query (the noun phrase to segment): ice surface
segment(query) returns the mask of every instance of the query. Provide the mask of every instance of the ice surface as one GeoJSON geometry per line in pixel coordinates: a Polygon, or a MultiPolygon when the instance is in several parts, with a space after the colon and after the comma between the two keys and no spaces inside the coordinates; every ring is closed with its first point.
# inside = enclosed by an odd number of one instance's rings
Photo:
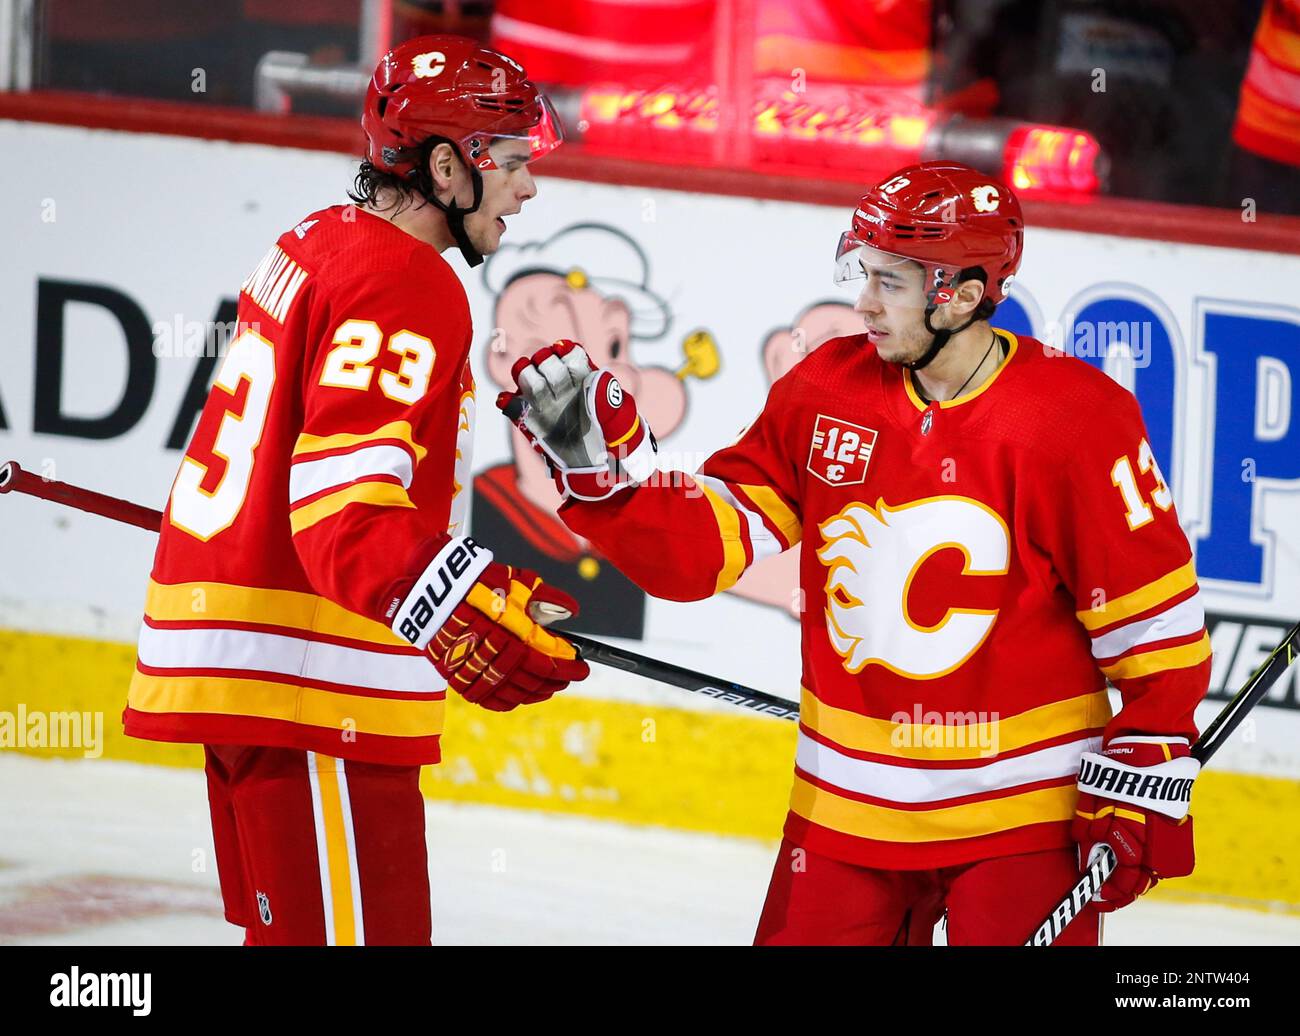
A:
{"type": "MultiPolygon", "coordinates": [[[[435,942],[442,944],[744,944],[750,941],[771,868],[773,844],[501,808],[429,803],[427,810],[435,942]]],[[[199,772],[99,760],[46,760],[6,753],[0,756],[0,944],[235,944],[243,935],[221,917],[203,777],[199,772]]],[[[1158,900],[1141,902],[1106,920],[1107,944],[1300,944],[1300,916],[1158,900]]]]}

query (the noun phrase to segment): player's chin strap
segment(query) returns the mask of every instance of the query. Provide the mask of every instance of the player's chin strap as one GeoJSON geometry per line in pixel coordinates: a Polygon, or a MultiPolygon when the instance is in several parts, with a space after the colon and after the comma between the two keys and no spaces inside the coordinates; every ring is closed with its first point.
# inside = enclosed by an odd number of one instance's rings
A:
{"type": "Polygon", "coordinates": [[[465,229],[464,218],[478,209],[482,201],[483,183],[481,174],[471,166],[470,168],[474,187],[474,203],[468,207],[459,207],[454,198],[448,203],[444,203],[431,192],[425,195],[426,199],[445,213],[448,226],[459,249],[466,262],[471,268],[480,265],[484,260],[484,256],[474,248],[465,229]]]}
{"type": "MultiPolygon", "coordinates": [[[[932,336],[931,345],[921,358],[903,365],[913,372],[921,370],[930,364],[952,337],[971,326],[977,319],[974,315],[964,324],[955,328],[936,328],[932,325],[931,318],[936,309],[935,296],[941,288],[945,287],[942,268],[936,271],[936,285],[927,295],[927,305],[924,316],[924,326],[932,336]]],[[[958,274],[954,273],[948,283],[955,281],[958,274]]]]}
{"type": "Polygon", "coordinates": [[[933,337],[930,346],[921,358],[903,365],[915,372],[924,368],[931,363],[951,338],[972,325],[977,320],[974,316],[961,326],[954,328],[934,328],[931,322],[931,317],[937,307],[929,305],[925,311],[924,324],[933,337]]]}
{"type": "MultiPolygon", "coordinates": [[[[464,218],[478,209],[482,201],[483,189],[483,179],[479,171],[461,155],[460,148],[452,141],[446,138],[436,138],[436,143],[451,143],[458,158],[464,161],[471,174],[474,192],[473,204],[468,207],[460,207],[454,197],[447,204],[437,197],[427,171],[416,170],[416,189],[421,196],[445,214],[447,223],[460,252],[471,269],[484,262],[484,256],[475,249],[469,238],[464,225],[464,218]]],[[[427,170],[427,158],[424,163],[427,170]]]]}

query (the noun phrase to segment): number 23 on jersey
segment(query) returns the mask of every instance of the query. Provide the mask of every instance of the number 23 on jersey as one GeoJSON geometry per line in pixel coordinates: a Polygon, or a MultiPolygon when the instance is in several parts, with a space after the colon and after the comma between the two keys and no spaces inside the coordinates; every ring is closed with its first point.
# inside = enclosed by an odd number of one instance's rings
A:
{"type": "MultiPolygon", "coordinates": [[[[274,345],[254,330],[246,329],[231,342],[213,385],[235,397],[242,382],[249,382],[242,412],[225,411],[211,446],[211,453],[225,461],[225,469],[213,490],[202,488],[210,468],[189,456],[183,459],[171,493],[170,523],[201,540],[208,541],[234,523],[244,503],[253,472],[254,454],[263,434],[276,377],[274,345]]],[[[384,334],[374,321],[351,319],[339,324],[324,363],[319,385],[326,387],[367,391],[375,377],[373,363],[379,355],[384,334]]],[[[397,371],[380,369],[377,381],[380,391],[391,400],[408,405],[418,402],[428,390],[437,352],[429,339],[404,328],[388,337],[386,350],[400,357],[397,371]]]]}

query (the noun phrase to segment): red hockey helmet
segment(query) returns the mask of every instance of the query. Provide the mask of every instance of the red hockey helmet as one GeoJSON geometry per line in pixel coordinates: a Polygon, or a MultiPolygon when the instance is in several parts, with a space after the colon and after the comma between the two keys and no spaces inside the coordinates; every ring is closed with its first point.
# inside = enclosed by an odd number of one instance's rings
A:
{"type": "Polygon", "coordinates": [[[381,58],[365,95],[362,123],[368,142],[368,158],[375,167],[401,175],[409,174],[416,166],[420,146],[431,137],[453,141],[472,170],[496,169],[495,145],[502,140],[524,141],[528,146],[528,161],[553,151],[563,140],[562,128],[550,104],[517,63],[503,54],[484,48],[472,39],[450,35],[426,35],[403,42],[381,58]]]}
{"type": "Polygon", "coordinates": [[[995,303],[1003,301],[1021,261],[1023,246],[1023,220],[1018,200],[1004,184],[972,168],[955,162],[934,161],[904,168],[868,191],[855,209],[851,230],[843,233],[836,254],[836,282],[863,276],[857,258],[858,250],[865,246],[922,264],[927,270],[927,301],[931,307],[949,301],[961,269],[981,267],[986,275],[985,297],[995,303]]]}

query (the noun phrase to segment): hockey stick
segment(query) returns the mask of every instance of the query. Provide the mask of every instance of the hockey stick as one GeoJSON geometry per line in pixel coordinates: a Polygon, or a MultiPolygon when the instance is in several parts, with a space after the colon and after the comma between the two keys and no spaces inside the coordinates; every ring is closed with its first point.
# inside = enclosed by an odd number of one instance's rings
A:
{"type": "MultiPolygon", "coordinates": [[[[1295,661],[1300,645],[1300,622],[1296,622],[1277,647],[1224,708],[1192,747],[1190,755],[1204,765],[1225,742],[1249,712],[1263,697],[1286,669],[1295,661]]],[[[1088,870],[1023,945],[1030,946],[1047,946],[1052,944],[1062,932],[1097,895],[1104,884],[1118,867],[1117,855],[1109,845],[1102,844],[1088,870]]]]}
{"type": "Polygon", "coordinates": [[[561,628],[559,632],[579,648],[584,659],[733,704],[777,718],[797,721],[799,717],[798,704],[783,698],[729,681],[723,681],[669,663],[644,656],[566,631],[561,628]]]}
{"type": "MultiPolygon", "coordinates": [[[[576,645],[584,659],[778,718],[798,720],[798,705],[786,699],[729,681],[722,680],[564,631],[564,636],[576,645]]],[[[23,469],[13,460],[0,466],[0,494],[17,491],[156,532],[161,529],[162,511],[65,483],[45,479],[23,469]]]]}
{"type": "Polygon", "coordinates": [[[107,495],[38,476],[22,468],[13,460],[0,466],[0,494],[15,491],[106,517],[157,533],[161,522],[161,512],[107,495]]]}

